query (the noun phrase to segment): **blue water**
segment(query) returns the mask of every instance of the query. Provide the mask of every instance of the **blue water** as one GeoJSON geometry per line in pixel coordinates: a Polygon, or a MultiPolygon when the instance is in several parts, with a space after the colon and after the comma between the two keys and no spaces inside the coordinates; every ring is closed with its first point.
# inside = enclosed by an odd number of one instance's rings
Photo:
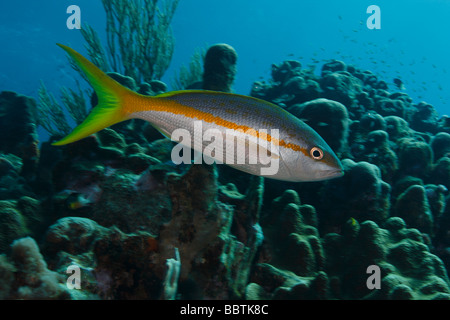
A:
{"type": "MultiPolygon", "coordinates": [[[[196,48],[223,42],[232,45],[239,54],[238,73],[234,86],[235,93],[249,94],[252,83],[262,77],[268,80],[272,64],[288,59],[298,59],[305,66],[317,60],[318,67],[316,72],[320,72],[320,67],[327,59],[339,59],[363,69],[370,70],[389,83],[391,90],[395,90],[391,80],[395,77],[402,78],[407,92],[415,102],[425,101],[433,105],[440,114],[449,114],[450,88],[450,48],[449,33],[450,1],[427,0],[401,1],[382,1],[348,0],[344,1],[256,0],[181,0],[172,24],[176,42],[175,51],[171,66],[162,80],[169,84],[181,64],[187,64],[196,48]],[[366,12],[367,7],[374,4],[381,8],[381,30],[369,30],[365,24],[369,16],[366,12]]],[[[58,97],[60,85],[73,86],[76,73],[72,71],[62,50],[55,46],[56,42],[67,44],[85,55],[84,43],[79,30],[70,30],[66,28],[67,6],[74,4],[80,6],[82,23],[86,22],[93,26],[105,41],[105,14],[100,0],[64,0],[38,1],[0,1],[0,91],[9,90],[36,97],[40,79],[44,81],[48,89],[58,97]]]]}

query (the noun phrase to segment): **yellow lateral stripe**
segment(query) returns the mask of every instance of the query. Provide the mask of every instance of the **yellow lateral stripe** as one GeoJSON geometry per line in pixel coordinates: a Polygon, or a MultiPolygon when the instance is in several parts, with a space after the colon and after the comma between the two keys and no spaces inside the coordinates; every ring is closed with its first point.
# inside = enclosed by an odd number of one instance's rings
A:
{"type": "Polygon", "coordinates": [[[138,98],[143,99],[139,101],[133,101],[129,106],[127,102],[125,109],[130,113],[146,111],[151,111],[168,112],[177,115],[182,115],[192,119],[196,118],[209,123],[214,123],[225,128],[244,131],[256,137],[278,145],[298,152],[302,152],[306,156],[310,155],[307,150],[296,144],[286,142],[286,141],[273,138],[270,134],[260,133],[253,128],[245,125],[240,125],[209,113],[201,111],[196,109],[164,98],[160,96],[156,97],[149,97],[140,95],[138,98]]]}

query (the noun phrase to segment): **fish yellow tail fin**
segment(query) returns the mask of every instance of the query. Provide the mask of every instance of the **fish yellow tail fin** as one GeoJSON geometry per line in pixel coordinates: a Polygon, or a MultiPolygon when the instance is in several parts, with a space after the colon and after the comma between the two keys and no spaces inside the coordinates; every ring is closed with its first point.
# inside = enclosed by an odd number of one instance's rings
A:
{"type": "Polygon", "coordinates": [[[86,119],[69,134],[62,139],[52,144],[58,146],[68,144],[77,141],[97,132],[107,127],[122,121],[129,119],[125,106],[127,101],[137,94],[121,85],[111,78],[76,51],[64,45],[56,44],[67,52],[73,59],[80,69],[84,72],[95,91],[98,97],[98,105],[94,107],[86,119]]]}

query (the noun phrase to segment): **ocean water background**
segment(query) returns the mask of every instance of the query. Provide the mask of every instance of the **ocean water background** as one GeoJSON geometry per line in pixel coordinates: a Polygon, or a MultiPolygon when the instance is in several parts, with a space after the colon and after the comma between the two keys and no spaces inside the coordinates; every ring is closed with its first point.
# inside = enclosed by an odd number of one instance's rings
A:
{"type": "MultiPolygon", "coordinates": [[[[450,43],[448,39],[449,31],[450,1],[442,0],[385,1],[379,0],[364,1],[360,0],[333,1],[329,0],[308,1],[298,0],[181,0],[172,23],[176,43],[172,64],[163,79],[168,85],[182,64],[187,64],[196,49],[217,43],[228,43],[238,51],[238,73],[234,86],[234,92],[242,94],[249,94],[253,81],[270,78],[271,65],[287,60],[299,60],[305,67],[312,63],[317,65],[316,72],[320,73],[321,65],[327,60],[338,59],[364,70],[370,70],[388,83],[391,91],[397,91],[392,82],[395,76],[403,80],[407,92],[415,102],[425,101],[433,105],[440,114],[450,114],[450,43]],[[369,30],[365,23],[370,15],[365,10],[373,4],[381,8],[381,30],[369,30]]],[[[56,46],[57,42],[67,44],[85,55],[84,42],[79,30],[70,30],[66,27],[67,7],[74,4],[80,6],[82,23],[87,22],[99,32],[101,39],[105,41],[105,14],[100,0],[53,0],[39,1],[0,1],[0,91],[9,90],[37,98],[38,83],[42,79],[51,93],[58,97],[60,85],[75,86],[74,77],[79,77],[71,68],[62,50],[56,46]]]]}

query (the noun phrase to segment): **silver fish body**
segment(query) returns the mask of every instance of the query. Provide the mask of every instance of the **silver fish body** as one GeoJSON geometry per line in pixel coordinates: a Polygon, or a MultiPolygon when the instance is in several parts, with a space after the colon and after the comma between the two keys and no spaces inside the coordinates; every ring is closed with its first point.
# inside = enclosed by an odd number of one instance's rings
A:
{"type": "Polygon", "coordinates": [[[168,105],[180,105],[187,109],[182,112],[175,111],[171,108],[155,109],[137,112],[131,117],[139,118],[150,122],[168,137],[172,137],[174,132],[181,128],[190,133],[190,141],[179,142],[203,153],[211,144],[211,140],[204,140],[205,133],[215,131],[220,132],[224,146],[230,138],[234,138],[235,148],[229,148],[223,147],[223,153],[214,155],[215,162],[222,162],[244,172],[284,181],[318,181],[343,176],[343,167],[335,154],[323,139],[308,125],[283,109],[260,99],[234,94],[204,91],[180,91],[175,93],[165,94],[157,98],[166,101],[168,105]],[[269,168],[271,163],[255,161],[254,156],[265,149],[270,160],[278,163],[277,171],[264,174],[264,168],[269,168]],[[279,132],[276,141],[269,142],[258,137],[265,134],[273,136],[275,131],[279,132]],[[238,148],[245,143],[245,149],[244,163],[238,161],[238,148]],[[256,131],[256,137],[245,133],[248,129],[256,131]],[[314,149],[318,152],[317,157],[313,153],[314,149]]]}

